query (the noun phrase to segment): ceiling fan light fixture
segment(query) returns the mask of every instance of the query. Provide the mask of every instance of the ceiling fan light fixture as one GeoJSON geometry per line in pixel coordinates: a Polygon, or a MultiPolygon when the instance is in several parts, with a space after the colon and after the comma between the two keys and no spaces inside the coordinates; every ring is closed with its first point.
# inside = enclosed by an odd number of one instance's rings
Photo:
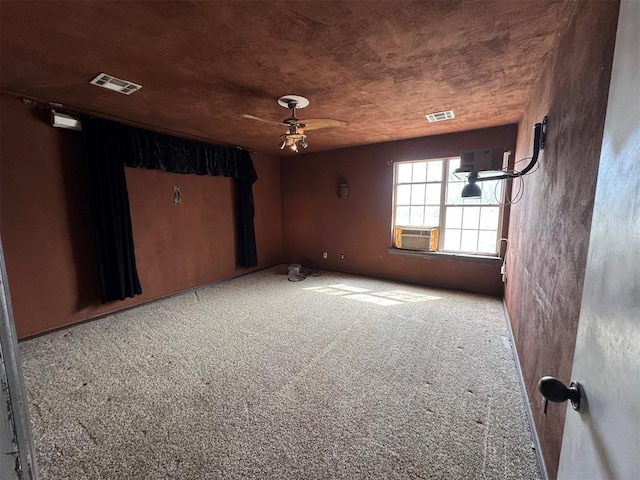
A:
{"type": "Polygon", "coordinates": [[[286,147],[290,148],[294,152],[299,153],[299,146],[305,149],[309,146],[306,141],[306,135],[299,133],[287,133],[280,136],[280,149],[284,149],[286,147]]]}
{"type": "Polygon", "coordinates": [[[287,95],[278,99],[278,104],[283,107],[291,110],[291,116],[280,122],[264,119],[243,113],[242,117],[274,125],[286,127],[286,132],[280,136],[279,148],[283,150],[287,147],[298,154],[300,148],[306,149],[308,147],[306,130],[317,130],[322,128],[339,127],[347,127],[350,123],[345,121],[325,118],[307,119],[299,119],[296,115],[296,111],[309,106],[309,100],[304,97],[296,95],[287,95]]]}

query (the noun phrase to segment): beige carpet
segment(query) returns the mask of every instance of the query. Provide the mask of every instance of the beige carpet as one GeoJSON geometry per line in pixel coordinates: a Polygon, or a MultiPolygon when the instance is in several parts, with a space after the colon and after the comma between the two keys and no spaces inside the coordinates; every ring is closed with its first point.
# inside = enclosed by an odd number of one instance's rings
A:
{"type": "Polygon", "coordinates": [[[539,478],[500,299],[327,272],[300,282],[288,282],[282,268],[262,271],[24,342],[20,346],[42,479],[191,479],[480,479],[539,478]]]}

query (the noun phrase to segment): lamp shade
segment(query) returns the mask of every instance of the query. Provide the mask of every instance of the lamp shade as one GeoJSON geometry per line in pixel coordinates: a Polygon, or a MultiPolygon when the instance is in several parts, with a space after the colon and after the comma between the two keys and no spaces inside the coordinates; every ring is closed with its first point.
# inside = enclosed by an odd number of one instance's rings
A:
{"type": "Polygon", "coordinates": [[[462,198],[478,197],[481,197],[482,193],[482,190],[480,186],[476,183],[469,183],[463,187],[461,194],[462,198]]]}

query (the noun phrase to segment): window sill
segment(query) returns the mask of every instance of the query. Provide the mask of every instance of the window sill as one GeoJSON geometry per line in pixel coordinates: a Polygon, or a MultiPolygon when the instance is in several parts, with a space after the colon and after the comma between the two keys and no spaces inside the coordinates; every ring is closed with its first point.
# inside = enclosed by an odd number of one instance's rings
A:
{"type": "Polygon", "coordinates": [[[390,254],[417,257],[429,260],[436,259],[446,261],[452,261],[478,263],[493,264],[502,264],[503,260],[500,256],[477,255],[458,253],[434,252],[426,252],[401,249],[391,247],[387,249],[390,254]]]}

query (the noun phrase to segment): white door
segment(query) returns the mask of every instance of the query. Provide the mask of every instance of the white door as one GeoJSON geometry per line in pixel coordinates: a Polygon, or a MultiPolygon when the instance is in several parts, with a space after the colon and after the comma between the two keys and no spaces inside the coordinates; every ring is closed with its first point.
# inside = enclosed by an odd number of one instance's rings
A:
{"type": "Polygon", "coordinates": [[[36,480],[38,476],[35,461],[35,451],[31,435],[27,404],[22,383],[22,375],[19,360],[17,356],[17,339],[14,325],[2,246],[0,241],[0,480],[36,480]]]}
{"type": "Polygon", "coordinates": [[[572,379],[582,384],[586,398],[586,408],[580,413],[573,411],[568,405],[558,475],[558,479],[640,479],[640,0],[622,0],[620,10],[611,81],[597,184],[582,304],[576,342],[572,379]]]}

